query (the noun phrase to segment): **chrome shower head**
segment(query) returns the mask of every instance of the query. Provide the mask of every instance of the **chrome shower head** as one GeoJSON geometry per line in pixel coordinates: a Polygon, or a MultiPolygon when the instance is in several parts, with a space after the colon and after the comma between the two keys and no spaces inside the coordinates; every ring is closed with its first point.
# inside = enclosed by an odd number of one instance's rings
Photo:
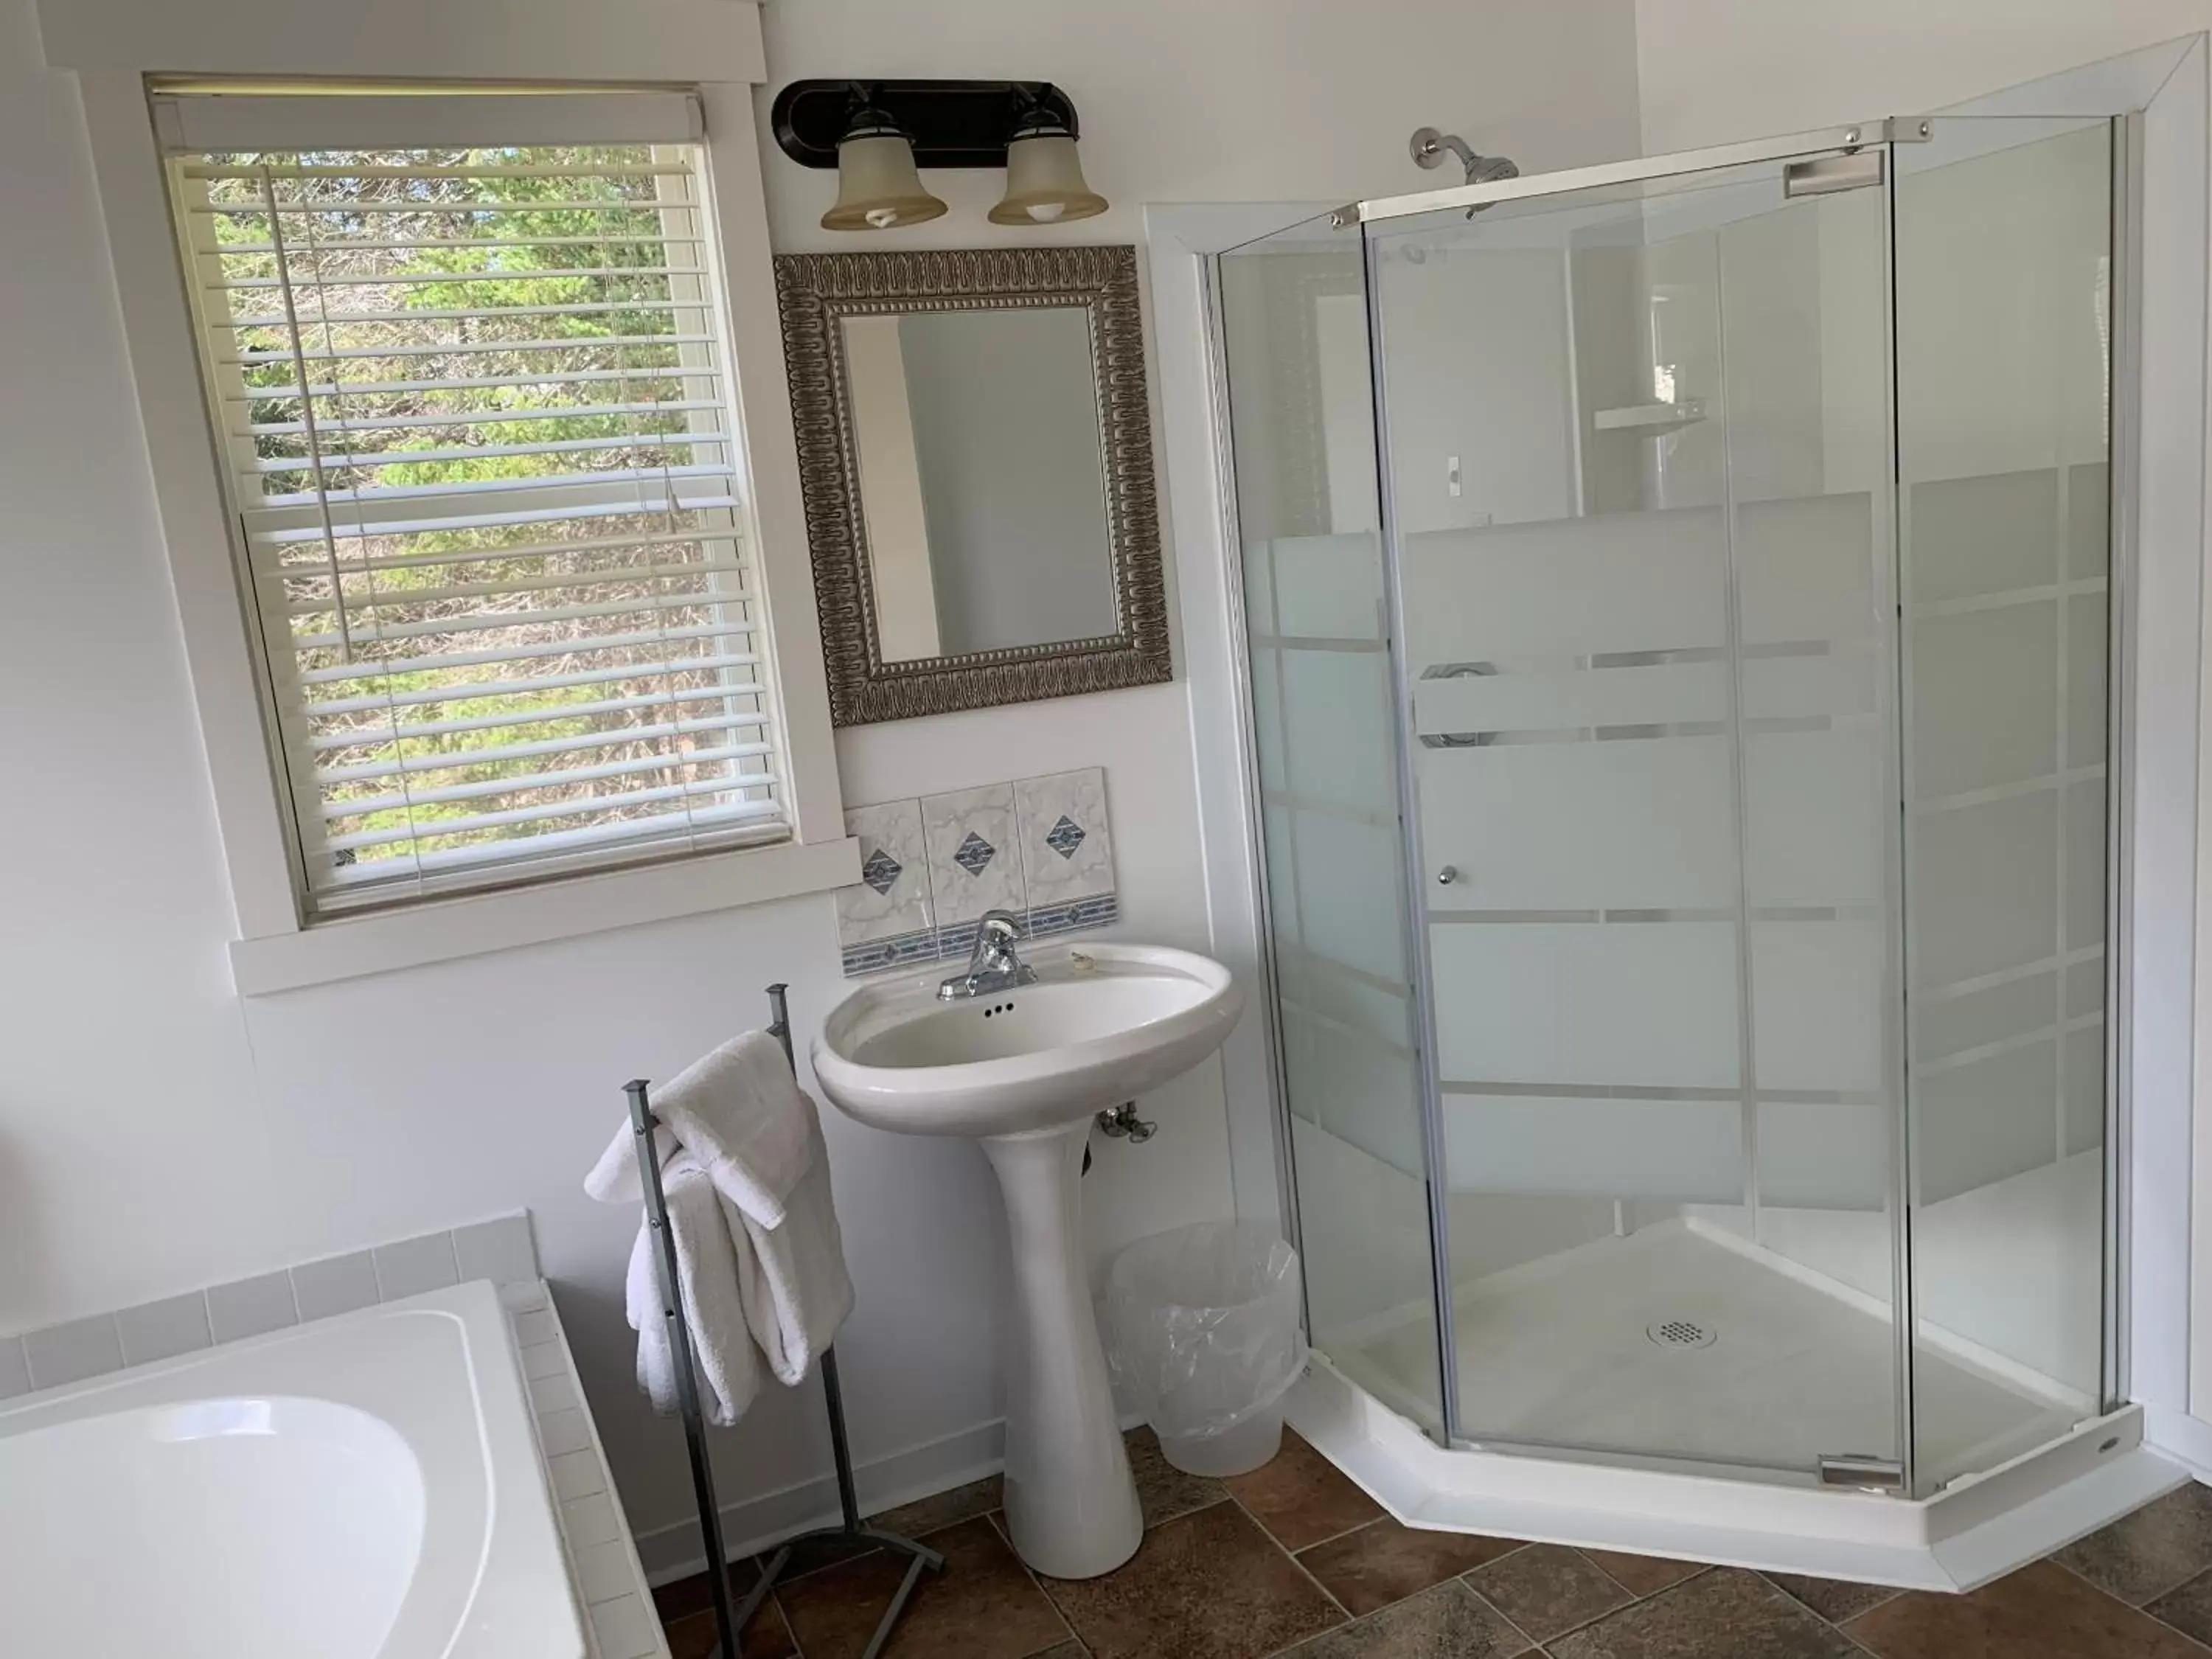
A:
{"type": "MultiPolygon", "coordinates": [[[[1416,129],[1408,142],[1409,153],[1415,162],[1426,170],[1441,166],[1446,153],[1456,157],[1462,165],[1467,185],[1493,183],[1519,176],[1520,168],[1510,157],[1481,155],[1457,135],[1443,133],[1431,126],[1416,129]]],[[[1488,204],[1468,208],[1468,216],[1471,218],[1488,204]]]]}
{"type": "Polygon", "coordinates": [[[1462,162],[1467,184],[1487,183],[1519,176],[1518,165],[1504,156],[1482,156],[1457,135],[1441,132],[1431,126],[1416,129],[1407,143],[1412,160],[1426,170],[1441,166],[1446,153],[1455,156],[1462,162]]]}

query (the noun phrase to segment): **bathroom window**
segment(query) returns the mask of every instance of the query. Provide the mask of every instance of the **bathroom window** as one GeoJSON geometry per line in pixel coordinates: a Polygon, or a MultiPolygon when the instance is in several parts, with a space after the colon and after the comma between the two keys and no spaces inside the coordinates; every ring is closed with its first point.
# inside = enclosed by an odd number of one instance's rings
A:
{"type": "MultiPolygon", "coordinates": [[[[833,762],[810,678],[780,679],[740,372],[781,412],[782,366],[761,331],[775,318],[757,173],[732,191],[745,213],[718,208],[700,98],[684,91],[477,92],[401,88],[322,93],[227,85],[155,90],[153,106],[270,781],[277,807],[264,861],[282,852],[289,902],[274,917],[263,870],[241,900],[240,988],[262,988],[839,884],[851,850],[835,813],[833,762]],[[621,870],[651,885],[632,908],[600,883],[473,943],[441,899],[519,896],[621,870]],[[426,948],[400,939],[247,969],[256,935],[367,937],[380,920],[428,909],[446,913],[426,948]],[[667,866],[714,865],[684,898],[667,866]],[[794,761],[813,783],[803,836],[794,761]],[[733,230],[746,281],[724,280],[733,230]]],[[[209,732],[235,887],[238,720],[209,732]]],[[[179,596],[197,672],[211,589],[179,560],[179,596]]],[[[180,513],[156,449],[174,558],[180,513]]],[[[812,615],[787,580],[780,591],[811,640],[812,615]]]]}
{"type": "Polygon", "coordinates": [[[787,836],[742,466],[695,144],[666,143],[178,150],[169,169],[210,402],[289,795],[303,895],[314,915],[635,858],[787,836]]]}

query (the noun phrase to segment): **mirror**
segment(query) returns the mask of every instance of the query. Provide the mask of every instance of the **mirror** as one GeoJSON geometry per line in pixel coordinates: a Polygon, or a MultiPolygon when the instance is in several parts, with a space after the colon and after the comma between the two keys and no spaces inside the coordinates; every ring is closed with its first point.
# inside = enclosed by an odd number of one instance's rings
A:
{"type": "Polygon", "coordinates": [[[776,264],[835,723],[848,725],[1164,680],[1170,677],[1133,248],[1074,248],[784,257],[776,264]]]}
{"type": "Polygon", "coordinates": [[[842,319],[878,634],[885,661],[902,661],[1109,635],[1115,627],[1102,445],[1086,312],[1074,307],[978,312],[921,312],[842,319]]]}

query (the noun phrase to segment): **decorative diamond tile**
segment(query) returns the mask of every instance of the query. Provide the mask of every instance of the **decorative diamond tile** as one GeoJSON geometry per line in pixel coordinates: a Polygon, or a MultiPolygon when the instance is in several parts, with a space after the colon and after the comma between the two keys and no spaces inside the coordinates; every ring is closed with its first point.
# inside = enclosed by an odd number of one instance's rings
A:
{"type": "Polygon", "coordinates": [[[872,851],[861,867],[861,879],[879,895],[888,895],[905,867],[880,848],[872,851]]]}
{"type": "Polygon", "coordinates": [[[997,848],[971,830],[953,854],[954,860],[961,866],[972,876],[979,876],[996,854],[997,848]]]}
{"type": "Polygon", "coordinates": [[[1062,910],[1071,904],[1112,892],[1114,884],[1111,840],[1103,769],[1093,768],[1018,781],[1015,785],[1019,859],[1024,869],[1026,902],[1032,912],[1062,910]]]}
{"type": "Polygon", "coordinates": [[[1084,830],[1063,813],[1043,838],[1044,842],[1064,859],[1071,859],[1086,837],[1084,830]]]}
{"type": "Polygon", "coordinates": [[[912,961],[935,959],[935,921],[931,889],[926,876],[928,853],[919,799],[849,808],[844,815],[845,833],[860,839],[863,856],[854,882],[839,890],[836,898],[843,969],[848,975],[878,971],[912,961]]]}

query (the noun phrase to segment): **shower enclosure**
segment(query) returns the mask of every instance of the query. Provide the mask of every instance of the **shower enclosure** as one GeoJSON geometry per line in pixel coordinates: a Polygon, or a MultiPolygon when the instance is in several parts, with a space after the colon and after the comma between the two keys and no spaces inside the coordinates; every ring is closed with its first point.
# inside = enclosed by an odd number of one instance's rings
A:
{"type": "Polygon", "coordinates": [[[2126,125],[2103,120],[1942,117],[1554,176],[1362,205],[1221,255],[1214,276],[1233,450],[1277,1065],[1312,1341],[1336,1370],[1446,1443],[1924,1497],[2048,1442],[2117,1400],[2112,1146],[2115,773],[2112,379],[2125,368],[2126,125]]]}

